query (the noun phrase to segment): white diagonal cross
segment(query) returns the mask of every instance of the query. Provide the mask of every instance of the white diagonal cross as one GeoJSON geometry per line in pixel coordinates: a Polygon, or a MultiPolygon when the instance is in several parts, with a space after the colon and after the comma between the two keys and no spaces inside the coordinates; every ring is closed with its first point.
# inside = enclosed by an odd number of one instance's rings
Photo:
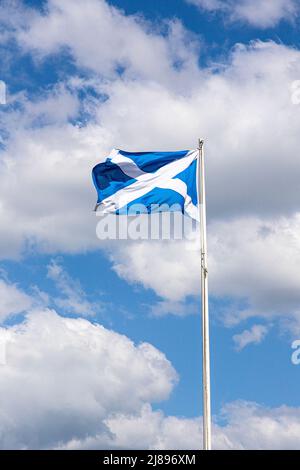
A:
{"type": "Polygon", "coordinates": [[[118,150],[114,149],[109,156],[111,162],[119,166],[122,171],[130,177],[137,180],[130,185],[121,189],[105,199],[98,205],[101,206],[101,212],[108,213],[113,213],[133,201],[143,196],[155,188],[170,189],[177,192],[182,195],[185,201],[184,208],[187,213],[195,219],[198,219],[198,213],[197,208],[192,202],[191,198],[187,193],[187,186],[185,182],[178,178],[173,177],[185,170],[197,157],[198,151],[191,151],[184,157],[163,166],[155,172],[151,173],[144,172],[137,166],[133,160],[120,154],[118,150]]]}

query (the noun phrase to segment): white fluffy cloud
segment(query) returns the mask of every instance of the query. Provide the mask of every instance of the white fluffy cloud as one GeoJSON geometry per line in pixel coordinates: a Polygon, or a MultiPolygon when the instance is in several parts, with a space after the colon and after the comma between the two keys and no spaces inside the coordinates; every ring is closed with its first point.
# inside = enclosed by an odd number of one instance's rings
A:
{"type": "MultiPolygon", "coordinates": [[[[177,379],[176,373],[170,363],[162,353],[146,342],[136,346],[126,337],[83,319],[62,318],[50,309],[30,313],[23,323],[6,328],[0,328],[0,342],[5,344],[5,364],[0,365],[0,449],[35,449],[39,448],[82,449],[118,448],[171,449],[201,449],[202,435],[201,418],[188,419],[165,415],[160,411],[152,410],[150,403],[160,401],[168,397],[177,379]]],[[[213,428],[213,446],[217,449],[299,449],[300,409],[283,406],[271,410],[253,403],[237,402],[225,406],[220,416],[216,416],[213,428]],[[218,424],[220,417],[223,425],[218,424]]]]}
{"type": "MultiPolygon", "coordinates": [[[[201,449],[202,445],[202,425],[200,419],[190,419],[180,418],[173,416],[166,416],[160,411],[153,411],[150,405],[145,404],[138,413],[130,415],[121,414],[117,414],[107,419],[106,423],[112,433],[111,437],[110,446],[120,449],[132,448],[145,449],[157,449],[161,450],[166,449],[201,449]]],[[[70,441],[67,446],[68,449],[91,449],[99,447],[99,436],[95,436],[94,438],[83,441],[70,441]]]]}
{"type": "MultiPolygon", "coordinates": [[[[75,253],[108,247],[116,273],[131,283],[137,282],[155,291],[161,299],[156,312],[184,314],[184,299],[199,292],[199,260],[192,243],[142,243],[107,246],[95,237],[96,222],[92,209],[95,198],[89,171],[113,147],[123,147],[129,150],[148,148],[188,148],[194,146],[200,133],[207,141],[207,168],[210,264],[210,288],[213,295],[233,298],[233,304],[223,315],[228,325],[252,316],[280,317],[299,327],[299,151],[299,108],[291,102],[291,83],[300,76],[300,54],[298,50],[269,42],[255,42],[235,47],[226,61],[219,67],[198,68],[197,44],[186,43],[191,36],[179,22],[169,22],[164,32],[138,17],[127,17],[102,1],[49,0],[47,12],[21,15],[19,10],[9,17],[10,38],[13,31],[22,50],[40,60],[67,49],[78,67],[93,73],[92,86],[106,97],[87,104],[94,118],[84,126],[78,124],[82,104],[75,93],[88,82],[74,77],[68,83],[57,85],[34,102],[21,98],[22,107],[13,112],[5,111],[3,120],[8,136],[5,150],[1,151],[0,178],[1,258],[17,257],[28,248],[50,253],[75,253]]],[[[150,403],[169,397],[177,375],[163,354],[148,344],[136,346],[126,338],[87,321],[62,318],[50,311],[30,314],[26,322],[0,331],[7,345],[7,365],[0,368],[0,440],[2,448],[99,448],[103,447],[196,448],[201,441],[201,421],[176,418],[151,409],[150,403]]],[[[237,403],[225,408],[226,425],[214,427],[214,448],[298,448],[299,408],[264,409],[255,404],[237,403]]],[[[32,300],[16,286],[0,281],[0,314],[3,318],[32,308],[32,300]]],[[[63,287],[65,297],[56,303],[81,313],[82,309],[69,280],[54,264],[50,276],[63,287]]],[[[274,2],[267,21],[274,24],[282,17],[290,18],[292,2],[274,2]]],[[[266,26],[266,11],[260,7],[254,12],[250,10],[233,10],[256,26],[266,26]]],[[[237,341],[241,345],[258,338],[256,330],[241,333],[237,341]]],[[[207,0],[206,5],[217,9],[222,2],[207,0]]],[[[1,42],[8,38],[1,33],[1,42]]]]}
{"type": "Polygon", "coordinates": [[[60,317],[53,311],[42,311],[30,314],[24,323],[5,329],[0,329],[1,341],[5,341],[6,349],[6,364],[0,367],[1,401],[0,447],[5,449],[16,448],[45,448],[61,446],[74,439],[82,440],[101,433],[103,446],[111,438],[111,432],[104,420],[115,413],[135,414],[146,403],[163,400],[168,397],[176,380],[176,373],[169,362],[162,353],[146,342],[136,347],[128,338],[82,319],[69,319],[60,317]]]}
{"type": "MultiPolygon", "coordinates": [[[[105,94],[107,100],[93,100],[92,107],[93,119],[85,126],[72,125],[67,118],[77,119],[81,104],[75,91],[85,86],[85,81],[73,77],[68,84],[56,86],[52,95],[46,94],[34,103],[24,102],[23,111],[7,113],[4,118],[10,134],[0,167],[1,257],[16,257],[29,246],[39,251],[76,253],[108,246],[95,237],[96,221],[92,209],[96,197],[89,177],[92,166],[106,156],[111,147],[122,147],[130,150],[146,148],[188,148],[194,146],[200,133],[207,139],[207,189],[209,222],[210,288],[214,295],[236,298],[237,304],[225,315],[228,322],[256,314],[298,316],[299,283],[297,274],[299,190],[299,107],[291,103],[291,83],[300,75],[300,54],[298,50],[270,42],[255,42],[235,47],[226,61],[218,68],[198,68],[195,45],[187,46],[186,39],[189,35],[178,22],[169,27],[169,33],[163,36],[140,18],[126,16],[101,1],[76,2],[76,8],[71,1],[58,2],[50,0],[45,14],[37,13],[24,24],[17,24],[16,38],[25,50],[42,59],[66,47],[79,67],[85,67],[94,73],[93,84],[97,91],[105,94]],[[240,298],[249,306],[241,315],[237,311],[240,298]],[[115,70],[120,66],[125,69],[122,78],[115,70]],[[154,50],[155,60],[151,60],[149,49],[154,50]],[[106,25],[116,35],[106,34],[106,25]],[[117,46],[124,37],[122,47],[117,46]],[[149,58],[146,68],[145,57],[149,58]]],[[[168,243],[150,245],[146,243],[113,248],[113,264],[118,274],[131,282],[139,282],[155,291],[164,303],[159,305],[160,313],[172,310],[181,315],[185,298],[198,292],[199,264],[195,253],[168,243]],[[153,252],[157,257],[153,267],[153,252]]]]}
{"type": "Polygon", "coordinates": [[[219,11],[225,14],[232,21],[242,21],[259,28],[267,28],[276,26],[281,20],[286,20],[291,21],[296,18],[299,13],[299,7],[298,0],[185,0],[188,2],[208,11],[219,11]]]}
{"type": "MultiPolygon", "coordinates": [[[[212,444],[214,450],[267,450],[271,449],[282,450],[295,450],[300,448],[298,436],[300,429],[299,421],[300,409],[284,406],[276,408],[266,408],[250,402],[237,401],[225,406],[213,426],[212,444]],[[222,425],[218,424],[219,417],[223,421],[222,425]]],[[[112,432],[110,446],[120,449],[125,448],[132,448],[132,442],[136,443],[134,448],[149,449],[202,449],[202,424],[200,419],[188,419],[166,416],[159,411],[154,411],[146,404],[138,415],[117,415],[107,420],[107,424],[112,432]]],[[[98,449],[101,442],[101,435],[81,441],[71,440],[65,448],[74,449],[98,449]]]]}
{"type": "Polygon", "coordinates": [[[211,270],[211,287],[213,292],[219,296],[229,295],[233,298],[247,299],[242,310],[238,312],[227,310],[226,315],[226,321],[233,324],[244,318],[259,315],[268,318],[275,316],[281,316],[287,320],[291,316],[299,323],[299,295],[298,272],[300,240],[299,235],[299,213],[292,218],[260,219],[248,219],[225,222],[219,222],[211,226],[210,248],[212,253],[210,266],[211,270]]]}
{"type": "MultiPolygon", "coordinates": [[[[299,449],[299,442],[298,435],[300,428],[299,420],[300,414],[299,408],[291,408],[284,406],[272,409],[262,407],[255,403],[243,402],[235,402],[224,407],[220,417],[225,423],[221,426],[215,423],[213,427],[213,449],[239,450],[252,449],[299,449]]],[[[201,449],[202,435],[202,428],[200,419],[182,419],[174,417],[165,417],[159,412],[152,412],[149,407],[145,407],[137,418],[127,417],[120,417],[110,420],[110,426],[115,435],[115,441],[117,445],[130,447],[130,440],[140,439],[140,447],[154,449],[201,449]]]]}
{"type": "Polygon", "coordinates": [[[39,57],[49,54],[58,52],[63,48],[69,48],[78,65],[89,68],[106,77],[113,78],[117,76],[119,70],[124,68],[131,78],[148,79],[168,84],[171,80],[183,85],[192,71],[197,72],[197,57],[191,34],[184,30],[180,22],[175,21],[167,23],[161,26],[161,30],[139,16],[127,16],[103,0],[79,0],[75,3],[71,0],[48,0],[46,14],[33,17],[28,28],[20,29],[17,37],[19,42],[25,50],[34,51],[39,57]],[[168,33],[164,36],[160,34],[163,30],[168,33]],[[180,67],[181,73],[176,72],[180,67]]]}
{"type": "MultiPolygon", "coordinates": [[[[232,303],[222,311],[223,321],[229,326],[234,325],[247,318],[259,316],[271,321],[275,318],[285,318],[285,326],[295,330],[299,328],[300,283],[298,274],[300,258],[299,213],[292,218],[240,218],[211,222],[208,233],[209,246],[209,285],[211,294],[216,297],[231,299],[232,303]]],[[[129,243],[125,250],[123,245],[112,244],[111,257],[115,271],[123,278],[132,283],[141,283],[147,288],[152,288],[165,303],[161,306],[170,313],[179,314],[188,313],[189,309],[179,308],[186,297],[199,294],[200,267],[199,262],[199,247],[195,241],[185,242],[177,241],[163,242],[144,241],[137,243],[129,243]]]]}
{"type": "Polygon", "coordinates": [[[237,450],[249,449],[266,450],[270,449],[285,450],[299,449],[299,447],[300,409],[284,406],[276,408],[266,408],[254,403],[242,402],[235,402],[224,407],[222,415],[226,422],[225,427],[218,427],[216,431],[215,440],[215,444],[216,448],[223,449],[223,448],[237,450]]]}
{"type": "MultiPolygon", "coordinates": [[[[198,253],[193,250],[187,251],[187,242],[164,242],[166,243],[148,241],[137,243],[128,243],[125,250],[123,245],[116,246],[112,245],[111,258],[113,265],[113,269],[117,272],[119,276],[131,283],[142,283],[144,287],[153,289],[161,298],[173,302],[179,302],[189,295],[196,294],[199,288],[200,270],[198,257],[198,253]]],[[[191,242],[191,248],[195,248],[195,244],[191,242]]]]}
{"type": "Polygon", "coordinates": [[[48,126],[41,129],[19,130],[16,137],[11,140],[2,159],[1,176],[1,201],[0,210],[3,223],[1,230],[1,258],[18,256],[26,246],[37,246],[42,251],[83,252],[97,245],[95,233],[95,219],[93,211],[95,195],[92,185],[90,171],[92,167],[107,151],[101,137],[101,130],[90,126],[83,130],[77,127],[66,124],[60,127],[48,126]]]}

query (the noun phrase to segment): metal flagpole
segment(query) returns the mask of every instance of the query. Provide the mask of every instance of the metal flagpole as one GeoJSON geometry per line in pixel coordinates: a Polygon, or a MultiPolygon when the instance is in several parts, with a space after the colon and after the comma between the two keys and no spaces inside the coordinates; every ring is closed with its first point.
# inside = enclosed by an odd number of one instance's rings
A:
{"type": "Polygon", "coordinates": [[[204,160],[204,141],[199,139],[198,172],[198,202],[200,221],[201,264],[201,291],[202,313],[202,344],[203,386],[203,450],[211,450],[211,408],[210,385],[210,356],[209,333],[208,291],[207,251],[206,226],[206,202],[205,183],[204,160]]]}

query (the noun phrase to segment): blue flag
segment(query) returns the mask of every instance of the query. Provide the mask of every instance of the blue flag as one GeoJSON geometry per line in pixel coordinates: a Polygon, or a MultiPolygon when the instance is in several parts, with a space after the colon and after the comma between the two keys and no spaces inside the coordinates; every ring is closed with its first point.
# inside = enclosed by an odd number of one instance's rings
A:
{"type": "Polygon", "coordinates": [[[197,197],[197,161],[198,151],[156,152],[142,152],[130,153],[125,151],[114,149],[104,163],[100,163],[93,168],[92,174],[98,197],[96,208],[105,213],[127,214],[132,206],[142,208],[138,211],[149,213],[156,211],[179,210],[198,220],[197,197]]]}

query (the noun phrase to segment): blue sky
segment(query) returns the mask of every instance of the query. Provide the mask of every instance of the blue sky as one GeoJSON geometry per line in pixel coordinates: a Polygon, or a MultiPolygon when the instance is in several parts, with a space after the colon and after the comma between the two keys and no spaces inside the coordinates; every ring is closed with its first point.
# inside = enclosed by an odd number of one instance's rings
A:
{"type": "MultiPolygon", "coordinates": [[[[292,429],[300,424],[299,369],[291,363],[291,342],[299,337],[299,179],[299,107],[292,102],[291,87],[300,77],[299,26],[299,1],[277,1],[265,11],[262,0],[256,0],[257,12],[245,0],[231,1],[191,0],[140,1],[134,0],[89,0],[86,8],[83,1],[22,1],[1,7],[0,52],[2,65],[0,77],[7,85],[7,105],[1,105],[0,204],[3,220],[0,238],[1,273],[0,302],[1,335],[14,334],[16,347],[22,347],[22,333],[27,339],[45,337],[45,344],[31,344],[41,362],[28,362],[28,382],[36,383],[40,366],[46,369],[57,348],[47,311],[73,321],[62,325],[61,342],[69,354],[77,340],[81,358],[89,358],[89,348],[79,343],[81,324],[74,320],[84,318],[90,323],[104,326],[107,338],[113,330],[117,348],[130,348],[121,338],[128,337],[136,346],[127,365],[128,381],[114,358],[117,350],[108,342],[108,356],[98,356],[100,385],[95,386],[92,376],[87,380],[84,394],[98,398],[81,406],[58,399],[57,408],[65,418],[55,426],[68,429],[78,415],[74,431],[39,438],[30,430],[21,438],[4,422],[3,429],[9,437],[1,443],[2,448],[37,447],[89,448],[106,447],[191,447],[201,445],[201,338],[199,258],[186,242],[102,242],[96,238],[97,219],[92,211],[96,198],[90,175],[93,165],[103,160],[111,148],[167,150],[193,147],[201,133],[207,141],[208,231],[210,274],[211,362],[212,404],[215,424],[213,441],[215,448],[251,448],[255,447],[292,448],[299,446],[292,429]],[[148,354],[140,358],[139,344],[148,342],[167,357],[158,361],[148,354]],[[112,388],[105,390],[106,370],[114,374],[113,382],[125,388],[122,399],[112,388]],[[145,433],[144,442],[126,428],[128,419],[136,429],[153,427],[153,435],[145,433]],[[177,428],[185,427],[186,441],[168,431],[169,420],[175,418],[177,428]],[[87,413],[88,408],[95,417],[101,407],[97,426],[87,413]],[[260,437],[259,443],[249,437],[254,428],[260,437]],[[273,423],[275,431],[270,432],[264,419],[273,423]],[[107,392],[114,404],[103,400],[107,392]],[[132,398],[126,387],[132,381],[132,398]]],[[[28,385],[27,399],[3,404],[4,411],[28,407],[28,417],[38,429],[44,429],[55,414],[45,391],[39,390],[40,420],[30,415],[35,396],[28,385]]],[[[61,386],[61,397],[80,388],[75,378],[81,376],[80,361],[74,352],[74,363],[78,360],[70,388],[61,386]]],[[[61,381],[63,370],[50,366],[46,381],[61,381]]],[[[12,367],[22,386],[21,362],[10,363],[6,367],[12,367]]],[[[15,386],[1,366],[7,388],[15,386]]],[[[24,420],[15,418],[17,429],[24,429],[24,420]]],[[[97,341],[90,329],[86,341],[97,341]]]]}

